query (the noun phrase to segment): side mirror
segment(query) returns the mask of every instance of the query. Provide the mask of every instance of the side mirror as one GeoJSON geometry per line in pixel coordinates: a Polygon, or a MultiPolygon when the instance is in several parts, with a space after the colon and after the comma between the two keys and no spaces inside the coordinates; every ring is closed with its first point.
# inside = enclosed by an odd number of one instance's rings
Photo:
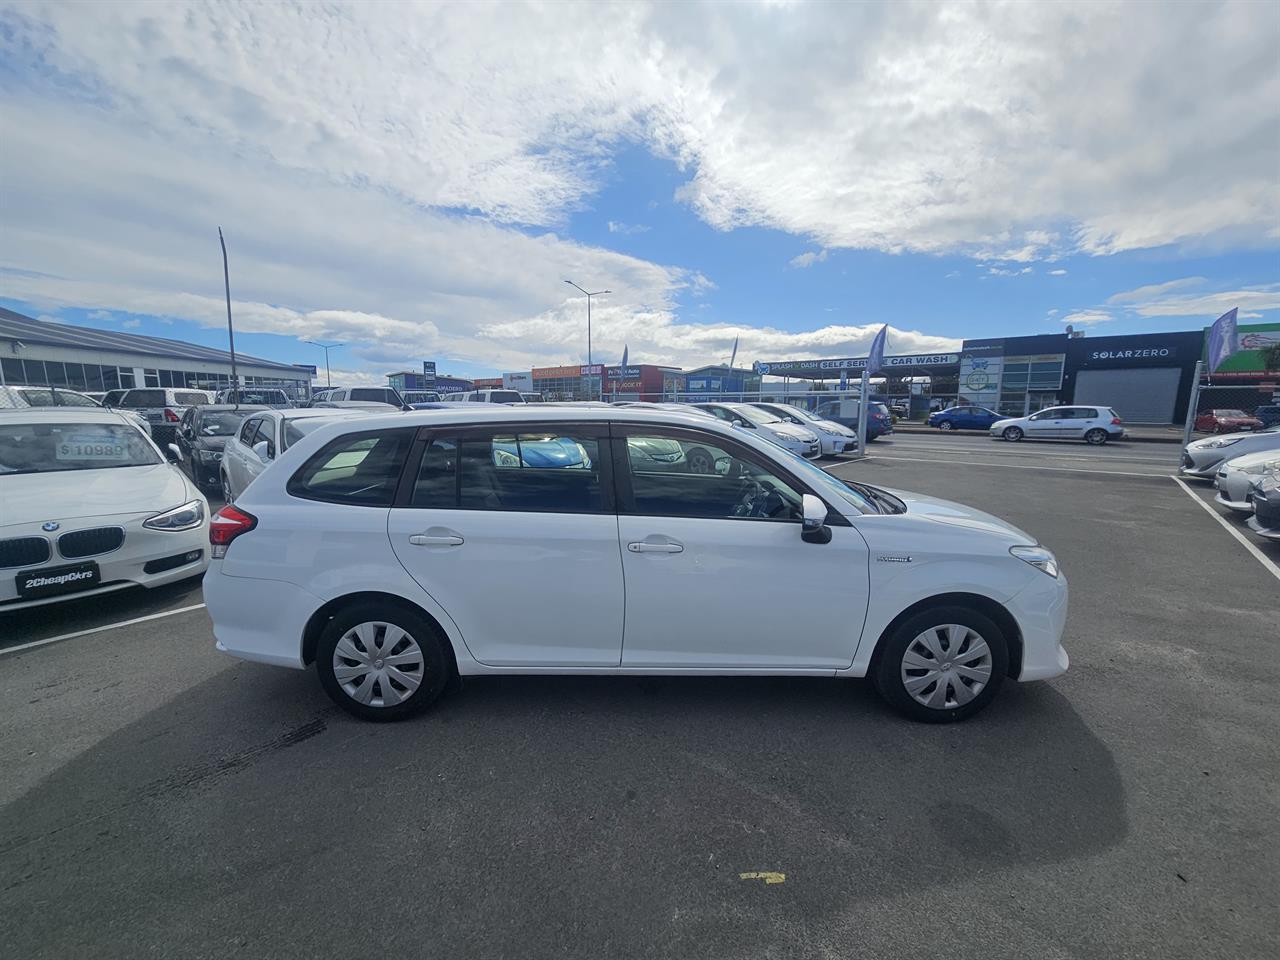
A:
{"type": "Polygon", "coordinates": [[[802,538],[805,542],[822,544],[829,543],[832,538],[831,530],[825,525],[827,509],[823,501],[813,494],[804,494],[802,498],[802,538]]]}
{"type": "Polygon", "coordinates": [[[268,441],[259,441],[253,445],[252,449],[255,454],[261,461],[265,462],[271,459],[269,445],[268,441]]]}
{"type": "Polygon", "coordinates": [[[182,458],[181,452],[178,446],[174,442],[166,445],[165,453],[168,460],[172,463],[176,464],[181,462],[182,458]]]}

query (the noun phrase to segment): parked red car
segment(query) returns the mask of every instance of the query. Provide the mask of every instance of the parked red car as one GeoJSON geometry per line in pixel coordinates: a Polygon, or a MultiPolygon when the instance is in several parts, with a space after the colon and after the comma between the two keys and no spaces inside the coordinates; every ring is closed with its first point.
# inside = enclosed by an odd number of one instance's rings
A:
{"type": "Polygon", "coordinates": [[[1198,416],[1195,422],[1195,429],[1200,432],[1221,433],[1241,432],[1262,429],[1264,425],[1262,421],[1238,409],[1214,409],[1198,416]]]}

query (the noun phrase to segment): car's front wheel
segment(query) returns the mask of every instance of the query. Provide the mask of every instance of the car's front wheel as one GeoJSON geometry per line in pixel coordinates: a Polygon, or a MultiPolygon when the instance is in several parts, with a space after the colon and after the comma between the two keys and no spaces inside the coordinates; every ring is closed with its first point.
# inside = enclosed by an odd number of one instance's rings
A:
{"type": "Polygon", "coordinates": [[[951,421],[947,420],[942,420],[937,425],[939,429],[945,431],[949,431],[953,429],[953,425],[951,421]]]}
{"type": "Polygon", "coordinates": [[[942,606],[920,612],[904,621],[883,642],[871,674],[874,685],[887,702],[909,718],[924,722],[943,723],[963,720],[982,710],[996,695],[1008,668],[1008,642],[997,625],[978,611],[966,607],[942,606]]]}
{"type": "Polygon", "coordinates": [[[1109,438],[1107,432],[1100,428],[1095,428],[1086,432],[1084,436],[1085,441],[1092,445],[1101,445],[1106,443],[1109,438]]]}
{"type": "Polygon", "coordinates": [[[395,603],[364,601],[347,606],[327,624],[317,644],[316,667],[323,688],[338,705],[359,718],[377,721],[396,721],[421,713],[441,695],[450,676],[451,667],[438,630],[419,613],[395,603]]]}
{"type": "Polygon", "coordinates": [[[1020,441],[1025,434],[1021,428],[1015,426],[1011,426],[1004,429],[1002,435],[1005,440],[1012,442],[1020,441]]]}

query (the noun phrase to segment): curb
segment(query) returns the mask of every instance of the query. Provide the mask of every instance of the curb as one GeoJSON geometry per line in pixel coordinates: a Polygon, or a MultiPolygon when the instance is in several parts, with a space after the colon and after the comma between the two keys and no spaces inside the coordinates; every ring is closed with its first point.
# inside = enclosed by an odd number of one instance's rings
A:
{"type": "MultiPolygon", "coordinates": [[[[1146,436],[1130,434],[1126,436],[1122,442],[1181,444],[1182,440],[1181,434],[1174,436],[1146,436]]],[[[894,424],[894,433],[918,435],[943,434],[941,430],[924,426],[899,424],[894,424]]],[[[985,436],[985,431],[952,431],[958,435],[965,436],[985,436]]]]}

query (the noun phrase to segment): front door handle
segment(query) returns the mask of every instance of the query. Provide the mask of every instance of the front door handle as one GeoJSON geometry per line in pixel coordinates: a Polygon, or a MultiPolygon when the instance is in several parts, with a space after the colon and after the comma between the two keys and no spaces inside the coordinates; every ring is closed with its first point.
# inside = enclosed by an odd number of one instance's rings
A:
{"type": "Polygon", "coordinates": [[[661,553],[674,554],[683,552],[683,545],[676,542],[665,542],[639,541],[628,543],[628,551],[635,553],[661,553]]]}
{"type": "Polygon", "coordinates": [[[410,544],[420,546],[455,546],[464,544],[464,537],[454,534],[419,534],[408,537],[410,544]]]}

